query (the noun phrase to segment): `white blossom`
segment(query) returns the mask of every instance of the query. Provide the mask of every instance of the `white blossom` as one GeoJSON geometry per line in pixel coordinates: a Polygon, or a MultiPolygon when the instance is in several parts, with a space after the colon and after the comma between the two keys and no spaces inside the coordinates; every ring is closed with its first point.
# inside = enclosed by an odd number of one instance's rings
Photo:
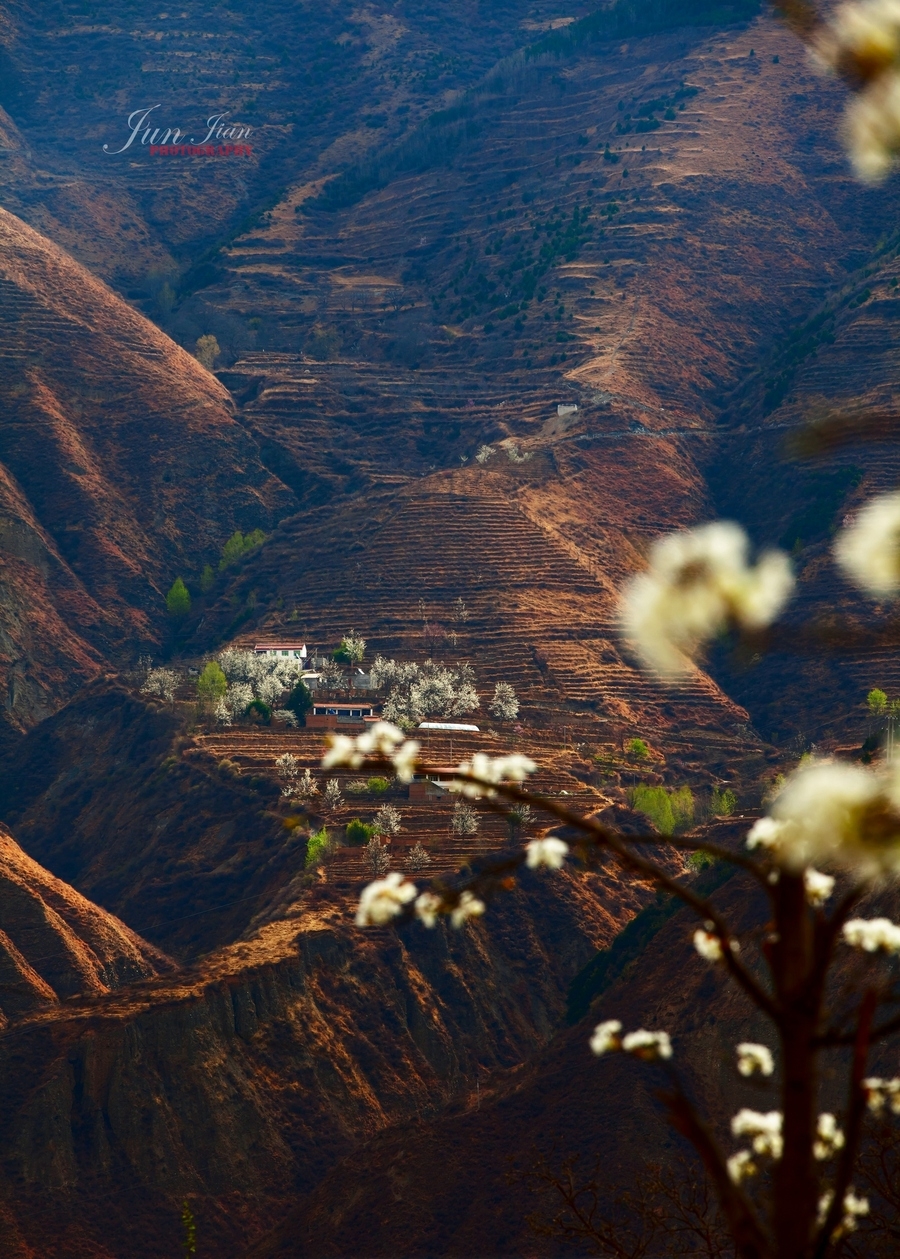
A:
{"type": "Polygon", "coordinates": [[[788,779],[770,809],[771,816],[758,821],[748,835],[747,846],[766,848],[780,865],[799,871],[824,860],[854,870],[870,878],[881,872],[900,869],[900,777],[896,766],[872,769],[833,761],[815,761],[798,768],[788,779]]]}
{"type": "Polygon", "coordinates": [[[726,1165],[729,1177],[734,1184],[740,1184],[743,1179],[748,1178],[757,1174],[758,1168],[749,1150],[741,1150],[727,1159],[726,1165]]]}
{"type": "Polygon", "coordinates": [[[356,925],[361,927],[386,925],[403,911],[404,906],[417,897],[417,889],[415,885],[405,880],[399,872],[391,872],[384,878],[373,881],[363,889],[355,919],[356,925]]]}
{"type": "Polygon", "coordinates": [[[403,743],[405,736],[402,730],[387,721],[377,721],[355,739],[357,750],[365,755],[371,755],[377,753],[389,759],[393,754],[396,748],[403,743]]]}
{"type": "Polygon", "coordinates": [[[477,812],[464,800],[458,799],[455,804],[450,826],[453,833],[463,836],[475,835],[479,827],[479,818],[477,812]]]}
{"type": "Polygon", "coordinates": [[[883,951],[887,953],[900,953],[900,927],[886,918],[879,918],[868,920],[858,918],[850,920],[844,924],[843,935],[846,943],[868,952],[883,951]]]}
{"type": "Polygon", "coordinates": [[[508,683],[500,681],[496,683],[493,697],[489,706],[489,711],[491,715],[499,720],[512,720],[518,715],[519,703],[513,687],[508,683]]]}
{"type": "Polygon", "coordinates": [[[414,908],[416,917],[428,928],[433,928],[436,924],[443,907],[443,902],[440,896],[432,892],[427,891],[422,893],[417,897],[414,908]]]}
{"type": "Polygon", "coordinates": [[[361,767],[365,759],[365,755],[357,749],[356,739],[351,736],[339,734],[330,734],[328,738],[329,747],[322,759],[322,768],[326,770],[339,767],[345,767],[356,769],[361,767]]]}
{"type": "Polygon", "coordinates": [[[287,781],[292,781],[298,776],[300,765],[299,761],[295,756],[290,753],[285,753],[276,759],[275,765],[278,775],[287,781]]]}
{"type": "Polygon", "coordinates": [[[764,1076],[772,1076],[774,1069],[774,1061],[772,1053],[766,1046],[758,1044],[745,1042],[737,1045],[736,1050],[738,1056],[737,1067],[740,1074],[745,1077],[750,1077],[757,1071],[764,1076]]]}
{"type": "Polygon", "coordinates": [[[224,698],[220,698],[216,704],[213,713],[214,718],[217,724],[227,726],[232,725],[233,719],[231,710],[224,698]]]}
{"type": "Polygon", "coordinates": [[[356,738],[340,734],[328,735],[329,748],[322,760],[322,768],[346,767],[358,770],[368,757],[377,755],[390,760],[400,781],[411,782],[420,746],[416,741],[406,740],[404,732],[390,722],[378,721],[356,738]]]}
{"type": "Polygon", "coordinates": [[[392,835],[398,834],[401,829],[402,816],[399,809],[390,804],[386,804],[381,807],[373,820],[373,824],[379,834],[392,835]]]}
{"type": "Polygon", "coordinates": [[[653,1061],[659,1059],[670,1059],[672,1055],[671,1041],[668,1033],[664,1031],[658,1032],[651,1032],[644,1029],[639,1029],[626,1035],[622,1039],[622,1049],[626,1052],[631,1053],[647,1061],[653,1061]]]}
{"type": "Polygon", "coordinates": [[[826,1112],[819,1115],[817,1123],[816,1136],[813,1146],[814,1157],[819,1161],[825,1161],[833,1157],[836,1152],[843,1148],[845,1141],[844,1133],[838,1126],[834,1115],[826,1112]]]}
{"type": "MultiPolygon", "coordinates": [[[[851,1188],[845,1195],[843,1202],[843,1216],[840,1223],[832,1235],[832,1239],[837,1240],[842,1234],[854,1231],[857,1226],[857,1218],[869,1214],[870,1206],[868,1199],[856,1195],[851,1188]]],[[[825,1222],[834,1199],[833,1190],[829,1190],[820,1197],[818,1205],[817,1223],[821,1227],[825,1222]]]]}
{"type": "Polygon", "coordinates": [[[746,845],[749,849],[762,848],[768,850],[773,850],[777,849],[785,830],[784,824],[771,817],[765,816],[757,820],[747,836],[746,845]]]}
{"type": "Polygon", "coordinates": [[[324,800],[327,806],[332,809],[336,809],[343,803],[343,799],[338,778],[333,778],[328,780],[324,792],[324,800]]]}
{"type": "Polygon", "coordinates": [[[900,1078],[885,1079],[872,1077],[864,1080],[863,1085],[867,1093],[867,1106],[874,1113],[880,1113],[887,1101],[893,1113],[900,1114],[900,1078]]]}
{"type": "Polygon", "coordinates": [[[568,845],[557,837],[551,836],[544,839],[531,840],[526,846],[526,863],[528,867],[533,869],[545,866],[551,869],[561,869],[569,850],[568,845]]]}
{"type": "Polygon", "coordinates": [[[412,740],[406,740],[394,753],[391,758],[395,773],[401,782],[408,783],[413,780],[420,747],[419,742],[412,740]]]}
{"type": "Polygon", "coordinates": [[[836,880],[831,876],[822,873],[809,866],[804,872],[804,888],[807,902],[814,908],[821,908],[832,895],[836,880]]]}
{"type": "Polygon", "coordinates": [[[178,673],[164,668],[158,667],[149,669],[141,688],[141,693],[157,696],[169,702],[174,700],[175,695],[179,680],[178,673]]]}
{"type": "Polygon", "coordinates": [[[763,553],[755,567],[747,566],[748,540],[740,526],[728,523],[714,523],[658,539],[651,550],[649,569],[632,580],[624,592],[621,608],[622,627],[647,665],[662,675],[676,675],[689,671],[699,648],[734,623],[744,629],[760,629],[777,617],[795,585],[788,557],[780,552],[763,553]]]}
{"type": "MultiPolygon", "coordinates": [[[[503,757],[491,758],[487,754],[478,752],[473,755],[471,762],[462,762],[458,767],[458,772],[462,775],[467,775],[487,783],[497,783],[508,781],[521,783],[527,775],[534,772],[537,768],[536,764],[526,756],[515,753],[503,757]]],[[[448,785],[449,789],[471,798],[479,798],[483,795],[492,796],[496,793],[478,784],[454,779],[448,785]]]]}
{"type": "Polygon", "coordinates": [[[865,183],[880,183],[891,170],[900,149],[900,81],[897,71],[900,54],[900,4],[895,0],[864,0],[840,5],[825,24],[820,26],[813,44],[813,54],[823,67],[863,86],[852,95],[843,120],[843,138],[857,176],[865,183]]]}
{"type": "Polygon", "coordinates": [[[476,917],[484,914],[486,907],[483,901],[476,897],[470,891],[466,890],[461,893],[459,903],[453,908],[450,915],[452,926],[458,929],[469,917],[476,917]]]}
{"type": "Polygon", "coordinates": [[[734,1136],[746,1135],[752,1137],[752,1148],[756,1154],[770,1157],[776,1160],[780,1159],[783,1149],[782,1126],[782,1113],[775,1111],[765,1113],[757,1112],[744,1107],[731,1119],[731,1130],[734,1136]]]}
{"type": "MultiPolygon", "coordinates": [[[[900,493],[895,492],[878,496],[866,503],[850,525],[840,531],[834,545],[835,558],[849,580],[858,587],[875,596],[894,595],[900,588],[900,493]]],[[[900,112],[900,78],[897,82],[897,107],[900,112]]],[[[897,138],[900,143],[900,113],[897,115],[897,138]]]]}
{"type": "Polygon", "coordinates": [[[828,22],[817,34],[813,49],[819,61],[833,71],[845,72],[852,67],[857,78],[865,80],[878,75],[900,59],[900,0],[856,0],[839,5],[830,16],[828,22]]]}
{"type": "Polygon", "coordinates": [[[707,961],[714,962],[722,960],[724,954],[720,937],[704,929],[697,929],[693,936],[693,944],[699,955],[707,961]]]}
{"type": "Polygon", "coordinates": [[[599,1056],[610,1051],[621,1049],[622,1045],[620,1034],[622,1030],[621,1021],[613,1019],[602,1022],[595,1027],[590,1042],[590,1047],[593,1053],[599,1056]]]}

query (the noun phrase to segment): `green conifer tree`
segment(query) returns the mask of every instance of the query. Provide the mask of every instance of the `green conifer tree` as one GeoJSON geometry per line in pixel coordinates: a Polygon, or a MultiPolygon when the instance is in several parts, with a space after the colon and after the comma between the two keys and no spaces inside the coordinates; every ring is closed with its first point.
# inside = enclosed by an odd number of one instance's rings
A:
{"type": "Polygon", "coordinates": [[[166,597],[166,604],[169,615],[175,619],[182,619],[189,613],[191,606],[191,600],[189,592],[181,577],[177,577],[166,597]]]}

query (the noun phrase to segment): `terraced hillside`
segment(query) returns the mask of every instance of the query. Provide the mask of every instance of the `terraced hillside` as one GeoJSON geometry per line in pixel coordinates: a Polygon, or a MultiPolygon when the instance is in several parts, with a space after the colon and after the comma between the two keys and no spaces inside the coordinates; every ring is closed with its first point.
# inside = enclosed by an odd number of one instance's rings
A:
{"type": "Polygon", "coordinates": [[[547,702],[591,739],[615,742],[620,731],[657,737],[685,771],[704,763],[716,774],[760,751],[743,709],[700,675],[684,692],[666,693],[636,673],[615,631],[615,592],[657,533],[716,514],[706,477],[712,470],[717,490],[732,466],[716,420],[725,401],[772,342],[814,311],[825,293],[848,281],[891,219],[894,193],[861,191],[849,178],[834,140],[840,93],[814,75],[794,37],[762,17],[744,29],[656,35],[621,46],[578,46],[559,57],[506,66],[433,125],[434,156],[419,169],[403,169],[405,148],[354,168],[324,188],[298,183],[253,235],[236,239],[223,259],[225,276],[204,295],[240,319],[259,319],[261,346],[223,374],[269,467],[294,489],[306,508],[277,534],[206,617],[197,645],[294,625],[310,638],[330,643],[353,624],[381,651],[419,651],[420,600],[449,631],[451,604],[462,596],[473,614],[457,650],[480,663],[489,681],[508,674],[535,708],[547,702]],[[449,157],[441,146],[451,133],[460,141],[449,157]]]}
{"type": "Polygon", "coordinates": [[[900,313],[900,242],[892,233],[852,277],[813,312],[733,395],[723,413],[724,447],[729,453],[713,479],[722,510],[749,522],[762,542],[779,543],[795,552],[800,581],[789,622],[795,627],[818,625],[829,634],[827,650],[813,641],[760,661],[748,672],[724,672],[723,685],[748,706],[759,729],[778,742],[814,740],[822,747],[860,744],[868,731],[864,699],[871,687],[879,686],[895,697],[900,691],[895,612],[890,600],[874,600],[853,589],[838,572],[830,552],[836,529],[874,495],[898,488],[900,467],[895,441],[897,317],[900,313]],[[791,450],[790,441],[830,415],[843,417],[836,439],[805,455],[791,450]]]}
{"type": "Polygon", "coordinates": [[[480,77],[499,57],[533,38],[556,13],[547,2],[466,3],[462,22],[458,4],[344,6],[267,0],[247,10],[230,9],[211,27],[208,6],[188,0],[169,11],[151,12],[131,1],[94,0],[75,9],[69,4],[5,0],[0,10],[0,178],[3,203],[99,273],[149,302],[158,317],[172,313],[165,300],[156,302],[164,278],[179,291],[190,293],[213,269],[201,258],[249,218],[266,211],[292,179],[320,179],[412,127],[425,111],[480,77]],[[152,158],[140,141],[127,148],[129,114],[156,106],[150,121],[162,131],[177,127],[191,140],[203,141],[213,116],[250,127],[251,157],[228,160],[152,158]]]}

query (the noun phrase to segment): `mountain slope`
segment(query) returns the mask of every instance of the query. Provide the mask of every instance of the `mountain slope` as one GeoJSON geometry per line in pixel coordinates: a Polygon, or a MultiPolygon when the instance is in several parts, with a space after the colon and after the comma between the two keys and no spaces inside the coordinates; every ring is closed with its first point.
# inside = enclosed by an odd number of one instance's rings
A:
{"type": "Polygon", "coordinates": [[[201,366],[63,252],[12,215],[0,209],[0,506],[4,591],[0,609],[0,682],[4,720],[19,730],[49,712],[102,667],[103,655],[130,656],[159,644],[164,631],[164,593],[177,575],[191,573],[216,556],[233,529],[267,528],[293,504],[292,494],[261,467],[255,447],[232,417],[227,391],[201,366]]]}

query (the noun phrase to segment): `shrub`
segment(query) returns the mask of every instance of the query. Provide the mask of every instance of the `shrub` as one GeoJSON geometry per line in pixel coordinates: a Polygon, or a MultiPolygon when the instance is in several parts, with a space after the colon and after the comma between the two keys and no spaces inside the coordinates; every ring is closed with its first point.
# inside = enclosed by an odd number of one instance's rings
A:
{"type": "Polygon", "coordinates": [[[190,595],[182,579],[177,577],[166,596],[166,606],[169,615],[175,619],[181,619],[189,613],[191,606],[191,600],[190,595]]]}
{"type": "Polygon", "coordinates": [[[358,779],[348,782],[345,786],[345,790],[347,794],[356,796],[366,794],[368,790],[368,784],[366,780],[358,779]]]}
{"type": "Polygon", "coordinates": [[[367,779],[366,787],[369,793],[377,795],[384,795],[389,789],[391,784],[389,780],[383,777],[377,776],[367,779]]]}
{"type": "Polygon", "coordinates": [[[215,579],[215,574],[211,565],[206,564],[203,569],[201,576],[200,585],[201,592],[205,594],[213,587],[215,579]]]}
{"type": "Polygon", "coordinates": [[[664,787],[639,784],[628,793],[629,802],[636,811],[644,814],[662,835],[672,835],[675,829],[675,820],[669,796],[664,787]]]}
{"type": "Polygon", "coordinates": [[[308,868],[324,860],[330,852],[331,844],[327,828],[323,826],[319,831],[311,833],[307,842],[305,864],[308,868]]]}
{"type": "Polygon", "coordinates": [[[378,835],[372,835],[366,845],[365,853],[367,863],[374,878],[382,878],[390,868],[391,858],[378,835]]]}
{"type": "Polygon", "coordinates": [[[212,371],[216,359],[221,353],[220,347],[214,335],[208,334],[198,338],[195,350],[195,357],[208,371],[212,371]]]}
{"type": "Polygon", "coordinates": [[[217,662],[209,661],[205,666],[197,681],[197,691],[199,699],[205,703],[214,704],[224,697],[228,686],[226,676],[217,662]]]}
{"type": "Polygon", "coordinates": [[[396,835],[401,829],[401,811],[391,804],[386,804],[381,807],[372,822],[377,834],[396,835]]]}
{"type": "Polygon", "coordinates": [[[267,725],[271,723],[272,710],[270,706],[261,699],[253,699],[248,705],[245,711],[245,714],[251,722],[267,725]]]}
{"type": "Polygon", "coordinates": [[[324,800],[327,806],[332,809],[339,808],[343,801],[339,780],[334,777],[327,782],[324,792],[324,800]]]}
{"type": "Polygon", "coordinates": [[[346,825],[346,837],[347,843],[351,846],[365,846],[375,833],[375,827],[367,824],[358,818],[354,818],[346,825]]]}
{"type": "Polygon", "coordinates": [[[880,688],[874,688],[868,694],[866,703],[871,714],[877,716],[883,714],[887,706],[887,695],[880,688]]]}
{"type": "Polygon", "coordinates": [[[245,536],[238,530],[232,535],[224,545],[219,563],[219,572],[223,571],[265,540],[266,536],[262,530],[257,529],[245,536]]]}
{"type": "Polygon", "coordinates": [[[499,720],[512,720],[518,715],[519,705],[514,689],[508,682],[497,682],[495,688],[494,696],[489,706],[489,713],[499,720]]]}
{"type": "Polygon", "coordinates": [[[670,794],[670,802],[676,831],[683,831],[688,830],[693,826],[695,815],[695,803],[693,795],[689,787],[683,786],[670,794]]]}
{"type": "Polygon", "coordinates": [[[365,656],[366,640],[352,630],[343,637],[339,646],[332,655],[333,659],[341,663],[358,665],[365,656]]]}
{"type": "Polygon", "coordinates": [[[648,760],[650,757],[649,745],[641,738],[632,738],[626,745],[626,751],[633,759],[640,760],[648,760]]]}
{"type": "Polygon", "coordinates": [[[732,816],[737,804],[737,797],[734,791],[728,788],[714,788],[711,795],[710,810],[712,816],[732,816]]]}

